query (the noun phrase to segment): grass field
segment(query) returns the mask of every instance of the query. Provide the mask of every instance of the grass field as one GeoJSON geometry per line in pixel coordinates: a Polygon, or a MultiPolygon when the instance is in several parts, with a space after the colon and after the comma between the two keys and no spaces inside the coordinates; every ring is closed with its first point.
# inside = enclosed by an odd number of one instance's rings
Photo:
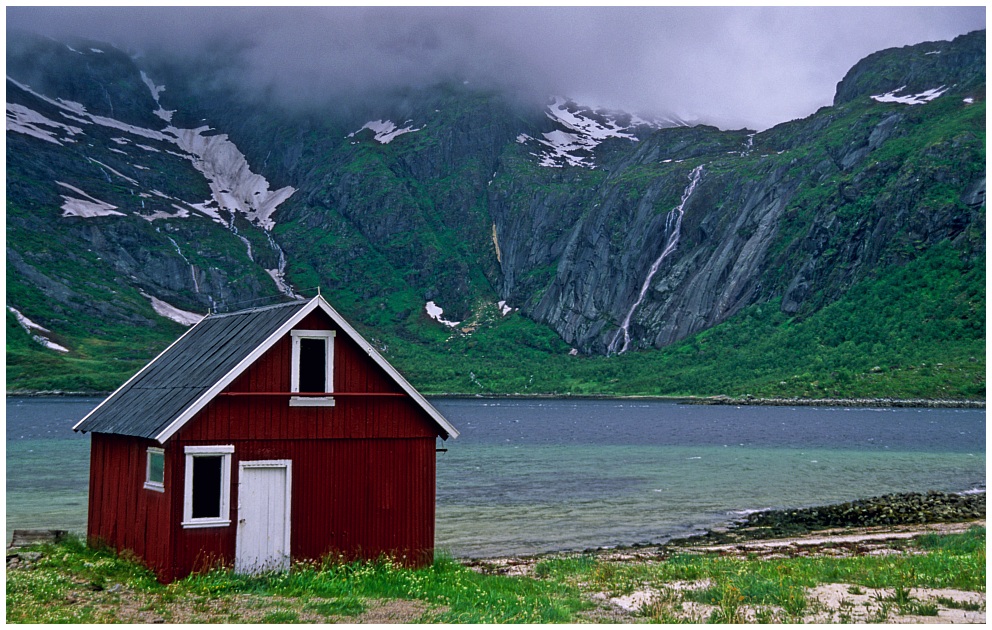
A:
{"type": "Polygon", "coordinates": [[[178,623],[413,622],[430,623],[691,622],[728,623],[751,622],[882,622],[894,620],[984,620],[986,579],[985,528],[975,527],[959,533],[924,535],[867,551],[826,545],[802,556],[715,553],[683,550],[628,556],[570,555],[536,559],[525,574],[515,575],[476,563],[474,568],[442,555],[424,569],[407,569],[386,560],[372,563],[298,563],[287,573],[248,577],[220,568],[163,586],[139,562],[106,549],[91,549],[75,539],[25,552],[6,573],[7,623],[178,623]]]}

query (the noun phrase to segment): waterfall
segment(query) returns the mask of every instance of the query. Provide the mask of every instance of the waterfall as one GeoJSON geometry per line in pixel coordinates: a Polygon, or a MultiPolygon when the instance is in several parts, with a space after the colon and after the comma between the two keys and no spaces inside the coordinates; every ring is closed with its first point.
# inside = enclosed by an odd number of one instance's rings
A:
{"type": "Polygon", "coordinates": [[[196,277],[195,268],[191,262],[185,257],[180,248],[177,242],[171,237],[167,236],[168,240],[172,243],[180,257],[189,265],[192,279],[196,293],[200,293],[200,289],[198,285],[198,282],[196,277]]]}
{"type": "Polygon", "coordinates": [[[622,354],[628,350],[630,342],[629,326],[634,313],[643,301],[653,278],[662,263],[676,248],[679,241],[681,225],[685,206],[701,178],[703,166],[697,166],[689,175],[690,182],[684,191],[679,205],[669,212],[666,218],[665,234],[667,239],[667,243],[663,251],[651,266],[647,275],[641,287],[638,297],[628,312],[608,348],[608,354],[622,354]],[[623,343],[619,350],[617,349],[622,335],[623,343]]]}
{"type": "Polygon", "coordinates": [[[286,260],[284,251],[275,241],[269,231],[264,231],[271,247],[278,252],[278,261],[276,269],[265,269],[276,284],[280,291],[285,295],[292,298],[301,298],[285,280],[285,276],[286,260]]]}
{"type": "MultiPolygon", "coordinates": [[[[254,261],[252,246],[249,240],[241,234],[235,224],[235,211],[230,211],[230,218],[228,223],[228,227],[231,232],[245,244],[247,251],[247,256],[253,263],[254,261]]],[[[270,241],[271,243],[271,236],[270,241]]]]}
{"type": "Polygon", "coordinates": [[[743,157],[747,156],[753,148],[753,143],[756,133],[752,133],[747,136],[744,149],[741,151],[740,156],[743,157]]]}

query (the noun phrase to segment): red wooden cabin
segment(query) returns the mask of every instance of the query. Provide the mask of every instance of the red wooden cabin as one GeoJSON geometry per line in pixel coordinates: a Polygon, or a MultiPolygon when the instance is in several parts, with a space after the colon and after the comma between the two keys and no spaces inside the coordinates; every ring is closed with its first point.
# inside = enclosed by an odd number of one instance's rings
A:
{"type": "Polygon", "coordinates": [[[318,559],[328,554],[371,560],[386,554],[412,565],[431,562],[434,544],[436,438],[458,437],[454,427],[353,329],[320,295],[312,300],[205,317],[77,424],[73,430],[91,433],[91,451],[88,538],[137,553],[166,583],[221,562],[246,572],[285,569],[291,560],[318,559]]]}

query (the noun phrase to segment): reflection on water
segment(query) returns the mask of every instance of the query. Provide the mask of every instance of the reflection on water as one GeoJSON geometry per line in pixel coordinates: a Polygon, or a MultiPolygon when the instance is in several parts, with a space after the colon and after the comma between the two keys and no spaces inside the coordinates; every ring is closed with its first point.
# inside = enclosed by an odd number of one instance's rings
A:
{"type": "MultiPolygon", "coordinates": [[[[438,547],[459,556],[483,556],[659,541],[725,522],[746,510],[830,503],[891,492],[938,490],[956,492],[985,487],[985,413],[981,410],[956,410],[722,407],[616,401],[439,400],[434,403],[462,433],[438,458],[436,537],[438,547]]],[[[89,438],[72,433],[70,428],[100,400],[93,399],[7,399],[7,530],[39,526],[85,530],[89,438]]]]}

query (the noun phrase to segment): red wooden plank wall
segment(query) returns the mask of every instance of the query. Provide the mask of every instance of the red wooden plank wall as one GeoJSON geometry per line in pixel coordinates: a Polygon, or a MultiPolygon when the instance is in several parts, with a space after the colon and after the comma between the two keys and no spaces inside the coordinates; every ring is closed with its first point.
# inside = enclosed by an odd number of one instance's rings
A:
{"type": "MultiPolygon", "coordinates": [[[[169,533],[172,492],[175,488],[174,482],[167,476],[164,492],[145,489],[146,455],[148,446],[158,446],[154,441],[131,437],[94,433],[91,438],[90,495],[88,522],[88,538],[94,542],[100,541],[110,545],[119,551],[131,550],[153,567],[162,579],[168,579],[164,570],[170,563],[169,533]]],[[[167,451],[166,474],[176,467],[169,459],[167,451]]]]}
{"type": "MultiPolygon", "coordinates": [[[[330,553],[356,558],[374,559],[386,554],[411,564],[430,562],[433,553],[435,514],[435,441],[431,437],[412,439],[308,440],[240,440],[224,442],[233,445],[230,525],[225,527],[185,529],[179,524],[181,507],[173,520],[176,552],[173,571],[178,578],[218,561],[231,565],[235,558],[239,462],[268,459],[290,459],[293,463],[291,530],[291,554],[294,559],[318,559],[330,553]]],[[[174,444],[180,453],[190,442],[182,441],[174,444]]]]}

